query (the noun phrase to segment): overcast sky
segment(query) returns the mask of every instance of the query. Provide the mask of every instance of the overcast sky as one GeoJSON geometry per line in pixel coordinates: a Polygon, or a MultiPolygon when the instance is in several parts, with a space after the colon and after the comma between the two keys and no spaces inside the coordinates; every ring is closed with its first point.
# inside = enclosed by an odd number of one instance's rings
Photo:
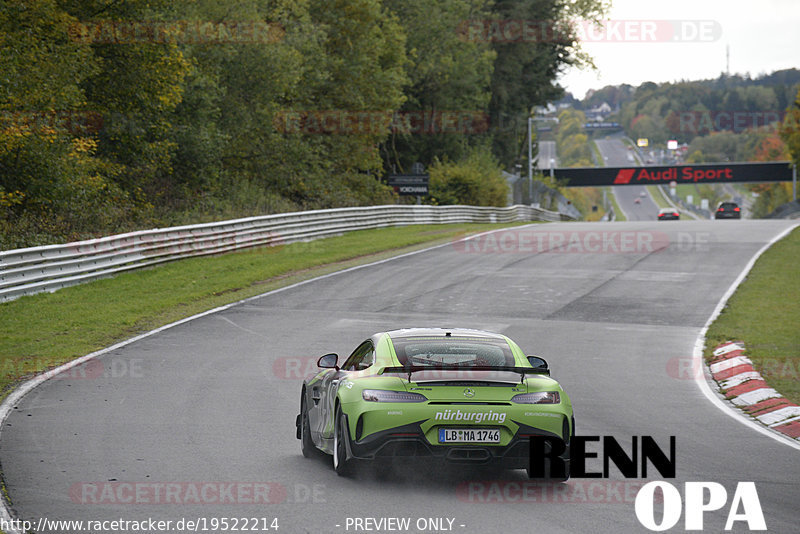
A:
{"type": "Polygon", "coordinates": [[[646,81],[663,82],[715,78],[726,69],[726,46],[730,47],[730,72],[754,76],[786,68],[800,68],[800,0],[612,0],[612,8],[607,18],[616,23],[604,34],[590,27],[583,31],[589,36],[582,46],[595,60],[598,71],[572,69],[561,78],[560,83],[578,99],[582,99],[587,90],[625,83],[636,86],[646,81]],[[687,40],[674,42],[673,27],[687,40]]]}

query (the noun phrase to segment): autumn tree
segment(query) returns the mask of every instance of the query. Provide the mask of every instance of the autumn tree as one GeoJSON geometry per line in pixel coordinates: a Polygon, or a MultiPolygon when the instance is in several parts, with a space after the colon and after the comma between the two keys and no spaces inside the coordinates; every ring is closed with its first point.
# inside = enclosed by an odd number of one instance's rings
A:
{"type": "Polygon", "coordinates": [[[509,167],[522,160],[526,150],[527,120],[533,107],[556,100],[563,95],[563,89],[555,83],[559,74],[569,67],[592,67],[591,59],[581,51],[573,25],[575,20],[598,21],[608,8],[603,0],[496,0],[491,8],[493,18],[499,21],[526,21],[540,24],[545,22],[546,29],[528,38],[508,39],[503,37],[491,39],[492,47],[497,54],[492,75],[489,111],[492,123],[499,126],[493,133],[493,152],[504,166],[509,167]]]}
{"type": "Polygon", "coordinates": [[[433,127],[412,129],[394,128],[382,149],[387,172],[408,172],[410,165],[418,161],[427,165],[438,159],[458,160],[467,157],[474,147],[484,142],[488,131],[488,118],[484,117],[491,97],[490,84],[496,54],[485,40],[471,40],[462,29],[472,21],[482,21],[490,16],[487,1],[465,0],[444,0],[433,2],[426,0],[385,0],[384,4],[400,21],[406,34],[406,72],[409,82],[405,90],[406,99],[399,112],[402,117],[425,117],[433,127]],[[443,115],[449,113],[469,120],[447,132],[435,131],[434,126],[443,115]]]}

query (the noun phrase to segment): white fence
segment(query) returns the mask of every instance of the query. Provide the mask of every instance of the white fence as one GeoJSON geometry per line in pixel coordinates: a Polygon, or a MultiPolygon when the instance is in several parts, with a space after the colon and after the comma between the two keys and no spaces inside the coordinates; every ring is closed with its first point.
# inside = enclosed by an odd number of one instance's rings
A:
{"type": "Polygon", "coordinates": [[[461,206],[423,206],[389,205],[384,206],[332,209],[271,215],[211,223],[134,232],[72,243],[12,250],[0,252],[0,302],[14,299],[20,296],[50,291],[113,275],[121,272],[187,257],[220,253],[239,249],[297,242],[364,229],[419,224],[472,223],[494,223],[537,220],[550,221],[571,220],[566,215],[521,205],[504,208],[461,206]]]}

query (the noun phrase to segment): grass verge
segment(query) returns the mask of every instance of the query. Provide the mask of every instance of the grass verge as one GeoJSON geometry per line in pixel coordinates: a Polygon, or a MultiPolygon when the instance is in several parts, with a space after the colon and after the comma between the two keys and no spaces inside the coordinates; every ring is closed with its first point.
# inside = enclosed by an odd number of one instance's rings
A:
{"type": "Polygon", "coordinates": [[[699,192],[694,184],[678,184],[676,187],[676,195],[683,201],[690,204],[699,205],[699,192]],[[692,196],[692,202],[688,202],[688,196],[692,196]]]}
{"type": "Polygon", "coordinates": [[[182,318],[316,276],[449,241],[467,234],[514,225],[486,224],[406,226],[353,232],[330,238],[269,248],[261,248],[215,256],[193,258],[127,273],[50,293],[43,293],[0,304],[0,401],[21,380],[81,356],[182,318]]]}
{"type": "Polygon", "coordinates": [[[605,161],[599,148],[595,140],[592,140],[590,144],[591,144],[592,151],[595,157],[596,165],[601,167],[605,165],[605,161]]]}
{"type": "Polygon", "coordinates": [[[800,266],[797,261],[800,256],[800,228],[796,228],[788,236],[776,243],[758,259],[748,276],[729,301],[718,318],[711,326],[706,337],[705,358],[709,361],[713,348],[726,341],[740,340],[744,342],[747,354],[768,384],[794,403],[800,404],[800,304],[800,266]]]}
{"type": "Polygon", "coordinates": [[[627,219],[624,213],[619,205],[613,188],[609,187],[607,189],[607,197],[612,204],[615,216],[615,221],[626,221],[627,219]]]}
{"type": "Polygon", "coordinates": [[[647,188],[651,197],[659,209],[665,208],[669,208],[674,207],[668,203],[661,191],[659,186],[647,186],[647,188]]]}

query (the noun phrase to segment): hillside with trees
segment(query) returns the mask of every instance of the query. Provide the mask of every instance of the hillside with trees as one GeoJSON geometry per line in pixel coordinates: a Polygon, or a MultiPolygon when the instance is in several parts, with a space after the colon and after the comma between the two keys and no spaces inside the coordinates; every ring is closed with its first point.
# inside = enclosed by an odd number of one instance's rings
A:
{"type": "Polygon", "coordinates": [[[675,139],[681,143],[691,143],[695,138],[717,132],[732,132],[737,133],[782,121],[800,86],[800,69],[787,69],[752,78],[747,75],[721,75],[717,79],[656,84],[652,82],[646,82],[637,87],[624,84],[617,86],[608,86],[595,91],[590,91],[581,103],[581,108],[587,110],[606,102],[617,112],[612,116],[621,123],[630,137],[636,138],[643,137],[658,145],[665,144],[668,139],[675,139]]]}
{"type": "MultiPolygon", "coordinates": [[[[585,110],[595,108],[605,102],[615,111],[608,119],[620,122],[627,135],[633,139],[648,138],[651,147],[665,150],[667,140],[673,139],[686,146],[685,163],[698,163],[761,161],[793,161],[800,164],[800,145],[798,141],[800,104],[796,99],[800,93],[800,69],[786,69],[752,78],[746,75],[721,75],[718,79],[657,84],[649,81],[635,88],[629,85],[609,86],[588,93],[579,107],[585,110]]],[[[747,186],[751,191],[758,194],[753,210],[755,216],[764,216],[791,199],[791,184],[760,184],[747,186]]]]}
{"type": "Polygon", "coordinates": [[[472,183],[477,177],[496,182],[500,168],[511,168],[523,158],[527,110],[562,95],[554,80],[562,69],[588,61],[569,34],[550,42],[524,42],[494,28],[492,21],[517,19],[561,21],[598,18],[602,12],[601,0],[303,0],[259,0],[172,2],[165,0],[5,0],[0,15],[0,54],[3,58],[3,76],[0,82],[0,249],[46,244],[136,229],[297,210],[400,202],[385,182],[387,172],[408,172],[415,161],[433,168],[442,189],[427,201],[483,204],[484,189],[446,185],[472,183]]]}

